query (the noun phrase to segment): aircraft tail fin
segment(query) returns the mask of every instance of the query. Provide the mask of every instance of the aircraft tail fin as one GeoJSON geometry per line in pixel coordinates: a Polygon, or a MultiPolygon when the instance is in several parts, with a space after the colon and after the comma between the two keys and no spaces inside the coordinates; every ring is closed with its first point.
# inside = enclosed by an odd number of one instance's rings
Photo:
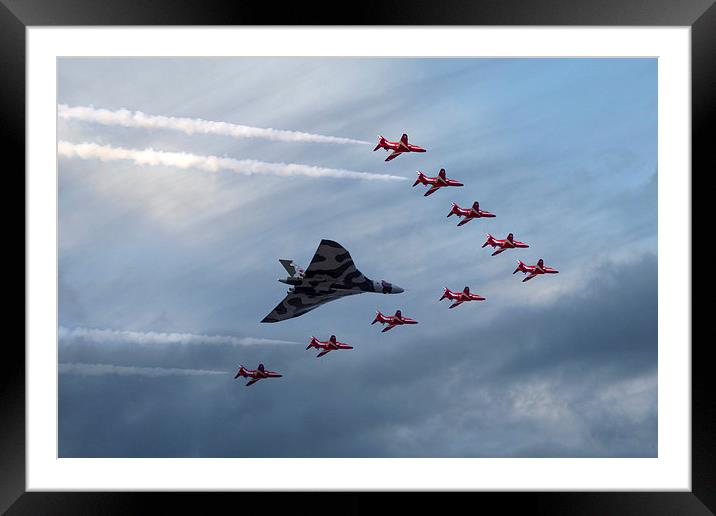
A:
{"type": "Polygon", "coordinates": [[[385,138],[381,135],[380,134],[378,142],[376,146],[373,150],[373,151],[377,151],[379,149],[383,146],[385,142],[385,138]]]}
{"type": "Polygon", "coordinates": [[[279,261],[284,268],[286,270],[290,277],[295,277],[298,271],[298,267],[292,260],[286,259],[279,259],[279,261]]]}
{"type": "Polygon", "coordinates": [[[240,365],[240,367],[234,378],[235,379],[239,378],[239,377],[247,375],[246,374],[246,370],[244,366],[242,365],[240,365]]]}
{"type": "Polygon", "coordinates": [[[513,271],[513,275],[514,274],[521,270],[524,265],[524,263],[520,260],[518,260],[518,264],[517,268],[513,271]]]}
{"type": "Polygon", "coordinates": [[[380,318],[382,314],[381,313],[380,311],[376,311],[376,315],[374,320],[372,321],[371,325],[375,324],[376,322],[380,322],[380,318]]]}
{"type": "Polygon", "coordinates": [[[418,171],[418,174],[416,179],[413,185],[412,186],[414,187],[424,181],[424,174],[420,171],[418,171]]]}
{"type": "Polygon", "coordinates": [[[444,292],[442,296],[439,300],[442,301],[442,300],[447,298],[448,294],[448,288],[446,287],[444,287],[444,292]]]}
{"type": "Polygon", "coordinates": [[[486,247],[491,241],[493,237],[492,236],[492,235],[488,233],[487,236],[487,238],[485,242],[482,246],[482,248],[486,247]]]}
{"type": "Polygon", "coordinates": [[[458,207],[456,203],[452,203],[451,211],[448,213],[447,217],[449,217],[454,214],[458,215],[457,210],[458,207]]]}

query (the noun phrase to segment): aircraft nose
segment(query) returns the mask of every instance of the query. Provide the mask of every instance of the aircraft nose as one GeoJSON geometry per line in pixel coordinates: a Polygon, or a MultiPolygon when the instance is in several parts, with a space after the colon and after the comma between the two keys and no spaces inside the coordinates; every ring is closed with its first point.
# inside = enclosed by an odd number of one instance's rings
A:
{"type": "Polygon", "coordinates": [[[392,293],[403,293],[404,291],[404,289],[398,286],[394,285],[393,285],[392,289],[392,293]]]}

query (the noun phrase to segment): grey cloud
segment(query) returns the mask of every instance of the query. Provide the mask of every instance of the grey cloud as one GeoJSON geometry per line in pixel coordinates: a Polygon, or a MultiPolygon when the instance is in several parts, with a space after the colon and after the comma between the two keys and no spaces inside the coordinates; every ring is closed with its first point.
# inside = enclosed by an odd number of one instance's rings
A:
{"type": "MultiPolygon", "coordinates": [[[[112,454],[136,456],[495,456],[654,456],[656,449],[656,261],[646,255],[638,264],[613,267],[601,277],[595,277],[586,292],[567,297],[554,304],[504,316],[480,331],[444,331],[441,339],[425,339],[415,332],[398,343],[376,339],[354,343],[356,350],[333,353],[319,360],[301,350],[250,348],[252,354],[242,354],[243,362],[263,361],[286,376],[248,389],[233,381],[204,385],[197,391],[195,384],[162,385],[143,395],[146,417],[134,424],[130,416],[137,410],[132,397],[121,392],[138,388],[123,384],[97,385],[90,397],[108,397],[112,413],[97,405],[80,429],[91,440],[105,433],[100,422],[124,427],[129,437],[112,445],[112,454]],[[151,445],[140,439],[145,425],[167,437],[151,445]],[[203,436],[200,443],[191,439],[196,431],[203,436]],[[161,407],[155,417],[149,406],[161,407]],[[186,402],[178,405],[172,400],[177,397],[186,402]],[[187,411],[187,405],[201,409],[187,411]]],[[[69,407],[61,411],[66,455],[72,455],[93,447],[73,448],[73,426],[64,426],[64,421],[78,423],[69,407]]],[[[235,361],[233,354],[219,353],[204,366],[217,368],[224,360],[235,361]]],[[[72,378],[62,381],[62,406],[74,390],[72,378]]]]}

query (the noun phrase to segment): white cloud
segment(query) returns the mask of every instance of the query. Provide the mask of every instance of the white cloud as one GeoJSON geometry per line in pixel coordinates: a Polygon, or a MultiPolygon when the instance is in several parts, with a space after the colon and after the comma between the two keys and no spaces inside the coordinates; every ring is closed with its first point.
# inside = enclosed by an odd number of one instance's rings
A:
{"type": "Polygon", "coordinates": [[[93,122],[105,125],[151,129],[166,129],[179,131],[189,134],[212,134],[229,136],[235,138],[258,138],[276,141],[297,142],[309,142],[343,144],[369,144],[369,142],[348,138],[329,136],[295,131],[253,127],[229,123],[190,118],[149,115],[139,111],[132,111],[125,109],[115,110],[99,109],[89,106],[70,106],[61,103],[58,107],[58,116],[62,119],[72,119],[93,122]]]}
{"type": "Polygon", "coordinates": [[[597,393],[593,402],[596,407],[602,407],[609,415],[635,423],[644,420],[652,414],[657,414],[658,372],[655,370],[641,376],[627,378],[618,382],[613,383],[597,393]]]}
{"type": "Polygon", "coordinates": [[[102,161],[110,161],[129,160],[138,165],[167,166],[183,169],[197,169],[209,172],[225,170],[248,176],[257,175],[271,175],[285,177],[305,176],[315,178],[326,177],[386,181],[407,180],[405,177],[315,166],[302,164],[266,162],[248,159],[239,160],[225,157],[197,155],[192,153],[159,151],[151,148],[142,150],[87,143],[75,144],[64,141],[58,141],[58,154],[65,157],[76,157],[82,159],[98,159],[102,161]]]}
{"type": "Polygon", "coordinates": [[[59,341],[67,343],[81,341],[88,341],[97,343],[149,344],[224,344],[238,346],[268,345],[275,344],[298,344],[297,342],[291,341],[250,337],[239,337],[223,335],[210,335],[183,333],[142,332],[78,327],[74,328],[59,327],[59,341]]]}

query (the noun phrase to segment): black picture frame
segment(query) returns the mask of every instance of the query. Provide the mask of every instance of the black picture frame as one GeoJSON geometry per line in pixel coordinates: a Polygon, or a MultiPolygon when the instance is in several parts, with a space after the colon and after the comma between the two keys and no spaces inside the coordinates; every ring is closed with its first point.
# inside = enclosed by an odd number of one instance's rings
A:
{"type": "MultiPolygon", "coordinates": [[[[464,25],[691,26],[692,76],[692,170],[703,169],[703,174],[714,172],[710,166],[713,146],[706,132],[713,123],[716,91],[716,7],[713,0],[537,0],[443,1],[407,0],[373,1],[341,5],[335,2],[287,3],[279,8],[273,2],[229,2],[213,0],[0,0],[0,142],[6,155],[17,158],[5,172],[19,181],[25,165],[25,28],[29,26],[136,25],[464,25]]],[[[500,504],[500,511],[521,510],[539,514],[650,514],[689,515],[712,514],[716,509],[716,449],[714,445],[714,376],[706,356],[707,340],[694,340],[692,344],[692,488],[691,492],[485,493],[412,494],[409,501],[424,510],[445,510],[445,496],[459,496],[466,504],[500,504]]],[[[0,426],[0,510],[12,514],[117,514],[146,512],[148,503],[160,502],[164,513],[177,509],[206,512],[206,508],[221,501],[253,507],[266,503],[270,495],[258,493],[25,493],[25,353],[18,340],[5,342],[0,379],[0,409],[3,417],[0,426]]],[[[284,505],[294,513],[337,510],[343,513],[367,512],[385,501],[385,493],[298,493],[278,498],[272,493],[268,502],[274,510],[284,505]]],[[[402,505],[408,495],[400,494],[402,505]]],[[[26,258],[23,245],[23,271],[26,258]]]]}

